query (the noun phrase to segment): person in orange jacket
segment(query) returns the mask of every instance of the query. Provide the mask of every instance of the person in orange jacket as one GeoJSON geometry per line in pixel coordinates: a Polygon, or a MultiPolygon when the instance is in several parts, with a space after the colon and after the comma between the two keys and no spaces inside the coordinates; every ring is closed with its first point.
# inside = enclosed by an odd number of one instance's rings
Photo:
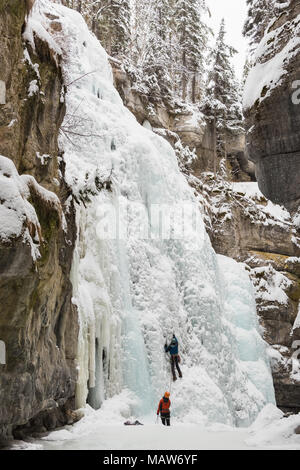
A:
{"type": "Polygon", "coordinates": [[[157,417],[160,413],[162,424],[165,425],[170,426],[170,410],[171,402],[169,398],[171,393],[167,392],[163,395],[165,396],[160,400],[157,411],[157,417]]]}

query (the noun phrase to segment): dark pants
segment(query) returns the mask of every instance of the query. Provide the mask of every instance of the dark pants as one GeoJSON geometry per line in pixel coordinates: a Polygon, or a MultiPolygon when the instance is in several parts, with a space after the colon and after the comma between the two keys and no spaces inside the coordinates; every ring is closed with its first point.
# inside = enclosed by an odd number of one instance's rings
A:
{"type": "Polygon", "coordinates": [[[171,426],[170,425],[170,414],[161,414],[161,420],[163,425],[171,426]]]}
{"type": "Polygon", "coordinates": [[[171,355],[171,366],[172,370],[173,380],[176,380],[175,365],[178,372],[180,378],[182,377],[182,373],[179,366],[178,359],[178,355],[171,355]]]}

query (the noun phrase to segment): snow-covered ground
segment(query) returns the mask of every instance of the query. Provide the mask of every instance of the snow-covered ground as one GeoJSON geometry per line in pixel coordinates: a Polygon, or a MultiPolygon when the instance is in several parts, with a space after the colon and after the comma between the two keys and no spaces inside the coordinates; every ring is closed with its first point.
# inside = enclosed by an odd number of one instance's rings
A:
{"type": "Polygon", "coordinates": [[[248,432],[235,429],[223,431],[208,431],[196,425],[184,425],[167,428],[159,424],[146,424],[143,426],[125,426],[121,424],[119,425],[99,425],[95,427],[85,435],[80,437],[76,436],[70,437],[64,440],[63,432],[55,438],[55,436],[50,436],[42,441],[35,443],[18,443],[15,447],[19,449],[38,450],[100,450],[104,451],[109,450],[177,450],[246,450],[250,448],[244,442],[249,436],[248,432]]]}
{"type": "Polygon", "coordinates": [[[276,221],[276,223],[288,224],[292,224],[291,216],[289,212],[282,206],[275,204],[271,201],[266,199],[261,192],[258,186],[258,182],[249,182],[245,183],[232,183],[232,189],[234,193],[239,193],[244,195],[246,199],[250,202],[257,201],[261,202],[265,201],[266,205],[261,204],[259,208],[266,216],[269,224],[272,219],[276,221]]]}
{"type": "MultiPolygon", "coordinates": [[[[122,396],[116,396],[106,402],[101,410],[95,411],[88,407],[84,410],[85,414],[84,418],[76,424],[54,432],[38,440],[32,440],[28,442],[16,442],[12,449],[45,450],[175,450],[259,450],[265,449],[300,450],[300,435],[295,434],[295,430],[300,424],[300,414],[283,419],[283,413],[273,405],[267,405],[262,411],[253,425],[248,428],[235,428],[220,424],[216,424],[206,427],[194,424],[180,423],[175,418],[171,420],[171,427],[165,427],[157,420],[155,414],[137,418],[144,426],[127,426],[123,424],[128,418],[129,409],[125,404],[129,397],[124,391],[122,396]]],[[[131,421],[135,421],[136,417],[131,417],[131,421]]]]}

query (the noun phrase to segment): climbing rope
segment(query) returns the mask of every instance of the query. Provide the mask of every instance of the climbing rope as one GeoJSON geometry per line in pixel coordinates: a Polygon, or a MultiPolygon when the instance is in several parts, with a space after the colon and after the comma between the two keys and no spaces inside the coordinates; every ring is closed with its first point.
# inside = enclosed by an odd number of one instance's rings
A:
{"type": "MultiPolygon", "coordinates": [[[[169,391],[170,395],[171,394],[172,382],[172,373],[170,370],[170,383],[168,377],[169,376],[168,369],[169,367],[170,369],[170,359],[169,359],[167,354],[165,353],[167,364],[168,362],[167,368],[165,384],[166,382],[166,387],[167,387],[169,382],[169,388],[167,389],[168,388],[165,389],[169,391]]],[[[166,345],[166,337],[164,334],[165,343],[166,345]]]]}
{"type": "Polygon", "coordinates": [[[172,373],[171,373],[170,377],[170,381],[169,392],[171,394],[173,380],[172,373]]]}
{"type": "Polygon", "coordinates": [[[171,395],[173,379],[172,372],[171,363],[171,359],[167,354],[166,359],[168,363],[168,367],[170,370],[170,376],[168,372],[167,373],[166,384],[168,384],[168,375],[169,377],[169,386],[168,390],[171,395]]]}

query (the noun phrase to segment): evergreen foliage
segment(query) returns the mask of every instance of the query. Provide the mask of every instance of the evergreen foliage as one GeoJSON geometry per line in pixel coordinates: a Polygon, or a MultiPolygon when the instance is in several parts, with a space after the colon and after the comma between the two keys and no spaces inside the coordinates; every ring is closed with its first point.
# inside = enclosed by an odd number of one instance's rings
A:
{"type": "Polygon", "coordinates": [[[225,22],[222,20],[215,47],[211,55],[210,71],[209,71],[205,97],[203,104],[203,110],[209,120],[213,123],[216,140],[216,151],[219,157],[226,156],[226,142],[229,136],[243,132],[243,118],[241,102],[241,87],[236,78],[234,70],[230,60],[237,51],[225,43],[225,22]]]}

